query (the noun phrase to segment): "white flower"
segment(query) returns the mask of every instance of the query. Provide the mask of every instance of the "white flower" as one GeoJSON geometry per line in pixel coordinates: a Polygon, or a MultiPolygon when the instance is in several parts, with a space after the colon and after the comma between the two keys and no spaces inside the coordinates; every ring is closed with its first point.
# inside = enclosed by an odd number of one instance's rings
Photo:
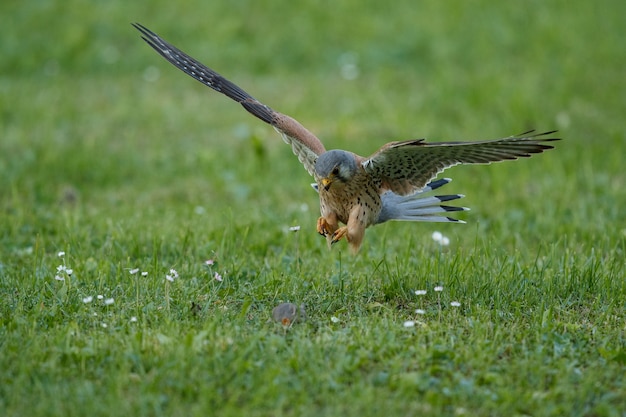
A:
{"type": "Polygon", "coordinates": [[[441,232],[437,231],[434,231],[432,235],[432,239],[436,242],[443,246],[445,246],[449,245],[450,241],[448,237],[444,236],[441,232]]]}
{"type": "Polygon", "coordinates": [[[108,298],[104,300],[104,304],[107,305],[112,305],[114,302],[114,298],[108,298]]]}
{"type": "Polygon", "coordinates": [[[63,251],[59,251],[57,255],[58,257],[62,257],[65,256],[65,252],[63,251]]]}
{"type": "Polygon", "coordinates": [[[103,328],[107,328],[109,326],[105,323],[101,323],[101,327],[103,328]]]}
{"type": "Polygon", "coordinates": [[[214,277],[215,280],[221,282],[223,281],[221,280],[223,280],[221,275],[217,272],[215,272],[214,277]]]}
{"type": "Polygon", "coordinates": [[[453,307],[460,307],[461,303],[457,301],[453,301],[449,304],[453,307]]]}
{"type": "Polygon", "coordinates": [[[411,328],[415,326],[415,321],[409,320],[410,321],[406,321],[403,323],[403,327],[407,328],[411,328]]]}
{"type": "Polygon", "coordinates": [[[415,312],[417,314],[423,315],[427,312],[425,310],[421,309],[416,309],[415,312]]]}
{"type": "Polygon", "coordinates": [[[137,317],[136,316],[132,316],[130,319],[130,322],[133,323],[138,321],[137,317]]]}
{"type": "Polygon", "coordinates": [[[148,276],[148,272],[147,271],[143,271],[142,273],[141,271],[141,276],[144,277],[148,276]]]}
{"type": "Polygon", "coordinates": [[[102,295],[97,295],[97,299],[100,300],[101,300],[105,297],[102,295]]]}
{"type": "Polygon", "coordinates": [[[179,277],[179,275],[177,271],[173,269],[169,269],[169,274],[166,274],[166,280],[170,282],[172,282],[179,277]]]}
{"type": "Polygon", "coordinates": [[[436,286],[434,289],[435,292],[442,292],[443,290],[443,286],[436,286]]]}
{"type": "Polygon", "coordinates": [[[289,227],[289,231],[296,232],[300,230],[300,226],[299,225],[295,226],[289,227]]]}
{"type": "Polygon", "coordinates": [[[129,272],[132,276],[133,275],[139,272],[139,268],[133,268],[135,269],[130,269],[129,272]]]}
{"type": "Polygon", "coordinates": [[[340,321],[340,319],[334,316],[330,316],[332,317],[330,319],[332,323],[339,323],[340,321]]]}
{"type": "Polygon", "coordinates": [[[205,263],[207,266],[211,266],[214,265],[214,261],[213,259],[209,259],[205,261],[205,263]]]}
{"type": "Polygon", "coordinates": [[[56,269],[59,274],[58,273],[55,277],[55,279],[62,281],[65,279],[58,275],[63,273],[69,276],[71,276],[73,272],[73,270],[68,268],[64,265],[58,265],[56,269]]]}
{"type": "Polygon", "coordinates": [[[416,289],[415,294],[419,296],[424,295],[427,293],[427,290],[417,290],[416,289]]]}
{"type": "Polygon", "coordinates": [[[86,304],[92,302],[93,298],[92,296],[87,296],[82,299],[82,302],[86,304]]]}

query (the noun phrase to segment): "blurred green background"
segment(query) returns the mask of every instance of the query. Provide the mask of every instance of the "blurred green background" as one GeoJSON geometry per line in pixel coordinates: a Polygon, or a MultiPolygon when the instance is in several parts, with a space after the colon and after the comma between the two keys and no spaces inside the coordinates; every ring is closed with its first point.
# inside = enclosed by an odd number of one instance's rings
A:
{"type": "Polygon", "coordinates": [[[10,403],[9,414],[106,415],[122,406],[128,415],[203,414],[226,403],[225,415],[264,415],[275,409],[274,398],[282,401],[275,415],[403,415],[464,415],[564,414],[617,415],[623,405],[625,209],[626,3],[622,1],[318,1],[225,1],[151,2],[7,0],[0,4],[0,296],[0,357],[0,409],[10,403]],[[349,258],[338,245],[330,253],[314,229],[319,205],[309,177],[276,132],[226,98],[197,83],[166,62],[141,40],[129,23],[137,21],[238,84],[266,104],[299,120],[330,148],[344,148],[366,156],[388,141],[425,137],[431,141],[492,139],[535,129],[558,129],[561,140],[553,151],[520,162],[452,168],[444,174],[455,179],[443,191],[465,194],[467,225],[387,224],[369,230],[359,257],[349,258]],[[440,299],[428,298],[426,324],[407,331],[401,324],[415,314],[414,290],[444,284],[446,301],[461,301],[461,309],[442,313],[440,299]],[[273,306],[282,301],[306,302],[310,321],[285,333],[266,324],[273,306]],[[172,309],[164,307],[164,272],[174,265],[182,276],[172,287],[172,309]],[[53,280],[60,250],[76,274],[64,282],[53,280]],[[116,296],[112,307],[82,303],[83,297],[104,293],[116,296]],[[433,247],[430,234],[441,229],[452,242],[447,252],[433,247]],[[214,282],[202,261],[215,256],[225,282],[214,282]],[[142,285],[129,279],[128,268],[150,271],[142,285]],[[191,302],[203,305],[199,316],[188,308],[191,302]],[[111,326],[104,331],[93,307],[111,326]],[[299,234],[285,232],[292,225],[302,225],[299,234]],[[139,316],[136,328],[127,318],[139,316]]]}

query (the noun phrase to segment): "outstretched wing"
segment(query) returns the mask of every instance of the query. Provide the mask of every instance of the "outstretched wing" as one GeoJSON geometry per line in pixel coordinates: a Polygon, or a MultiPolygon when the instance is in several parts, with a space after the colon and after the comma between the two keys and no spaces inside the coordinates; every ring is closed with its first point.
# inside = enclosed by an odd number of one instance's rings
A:
{"type": "Polygon", "coordinates": [[[239,103],[251,114],[271,125],[281,134],[285,142],[291,145],[294,152],[310,174],[314,176],[314,167],[317,157],[326,150],[317,137],[310,132],[294,119],[288,116],[275,111],[255,99],[242,89],[222,76],[170,44],[141,24],[133,23],[134,27],[141,32],[143,39],[164,58],[188,75],[239,103]]]}
{"type": "Polygon", "coordinates": [[[361,162],[364,168],[373,177],[381,179],[382,183],[382,190],[390,190],[397,194],[406,195],[421,189],[439,173],[448,168],[460,164],[487,164],[500,161],[517,159],[521,157],[528,157],[554,147],[545,143],[561,139],[547,136],[557,131],[553,131],[536,134],[533,130],[522,134],[501,139],[475,142],[452,142],[428,143],[423,140],[417,140],[387,143],[370,157],[361,162]]]}

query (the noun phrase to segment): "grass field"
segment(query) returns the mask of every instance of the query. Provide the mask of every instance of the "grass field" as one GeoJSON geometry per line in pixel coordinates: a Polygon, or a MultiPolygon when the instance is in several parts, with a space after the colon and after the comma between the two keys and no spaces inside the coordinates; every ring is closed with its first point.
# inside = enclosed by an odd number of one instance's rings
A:
{"type": "Polygon", "coordinates": [[[626,156],[625,2],[615,1],[439,2],[299,2],[231,1],[171,3],[3,1],[0,53],[0,416],[194,416],[410,416],[626,416],[626,156]],[[298,119],[332,148],[344,148],[367,156],[387,141],[425,137],[432,141],[492,139],[532,129],[560,131],[556,149],[528,160],[485,166],[454,167],[444,174],[455,180],[443,190],[467,195],[461,202],[473,210],[461,216],[468,224],[387,224],[369,229],[361,252],[354,258],[343,241],[330,251],[315,229],[319,206],[309,176],[276,133],[232,102],[187,77],[151,50],[129,24],[138,21],[244,87],[265,103],[298,119]],[[307,317],[286,329],[271,320],[273,307],[284,302],[304,304],[307,317]],[[431,238],[433,231],[442,232],[451,242],[443,247],[431,238]]]}

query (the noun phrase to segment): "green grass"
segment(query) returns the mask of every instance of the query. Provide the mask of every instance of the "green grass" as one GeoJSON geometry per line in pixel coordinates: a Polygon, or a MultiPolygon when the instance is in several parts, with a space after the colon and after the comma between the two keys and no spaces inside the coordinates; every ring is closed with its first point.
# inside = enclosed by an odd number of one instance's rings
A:
{"type": "Polygon", "coordinates": [[[0,416],[143,415],[359,415],[526,415],[621,416],[626,408],[626,176],[622,164],[626,153],[623,1],[407,2],[278,3],[245,1],[130,4],[119,2],[5,2],[1,4],[0,122],[0,416]],[[386,224],[369,230],[359,256],[352,257],[343,242],[329,251],[314,229],[319,207],[308,176],[275,132],[231,102],[188,78],[144,44],[129,23],[137,20],[244,87],[265,103],[300,120],[331,148],[343,148],[367,155],[389,140],[425,137],[434,141],[496,138],[530,129],[558,129],[564,140],[551,152],[521,162],[453,168],[444,174],[455,179],[446,191],[465,193],[466,225],[386,224]],[[286,329],[270,321],[272,309],[281,302],[305,303],[307,319],[286,329]],[[353,59],[360,71],[356,80],[343,79],[340,69],[344,61],[353,59]],[[452,242],[442,249],[430,237],[438,229],[452,242]],[[74,270],[64,281],[55,280],[59,264],[74,270]],[[169,284],[164,278],[173,267],[180,277],[169,284]]]}

